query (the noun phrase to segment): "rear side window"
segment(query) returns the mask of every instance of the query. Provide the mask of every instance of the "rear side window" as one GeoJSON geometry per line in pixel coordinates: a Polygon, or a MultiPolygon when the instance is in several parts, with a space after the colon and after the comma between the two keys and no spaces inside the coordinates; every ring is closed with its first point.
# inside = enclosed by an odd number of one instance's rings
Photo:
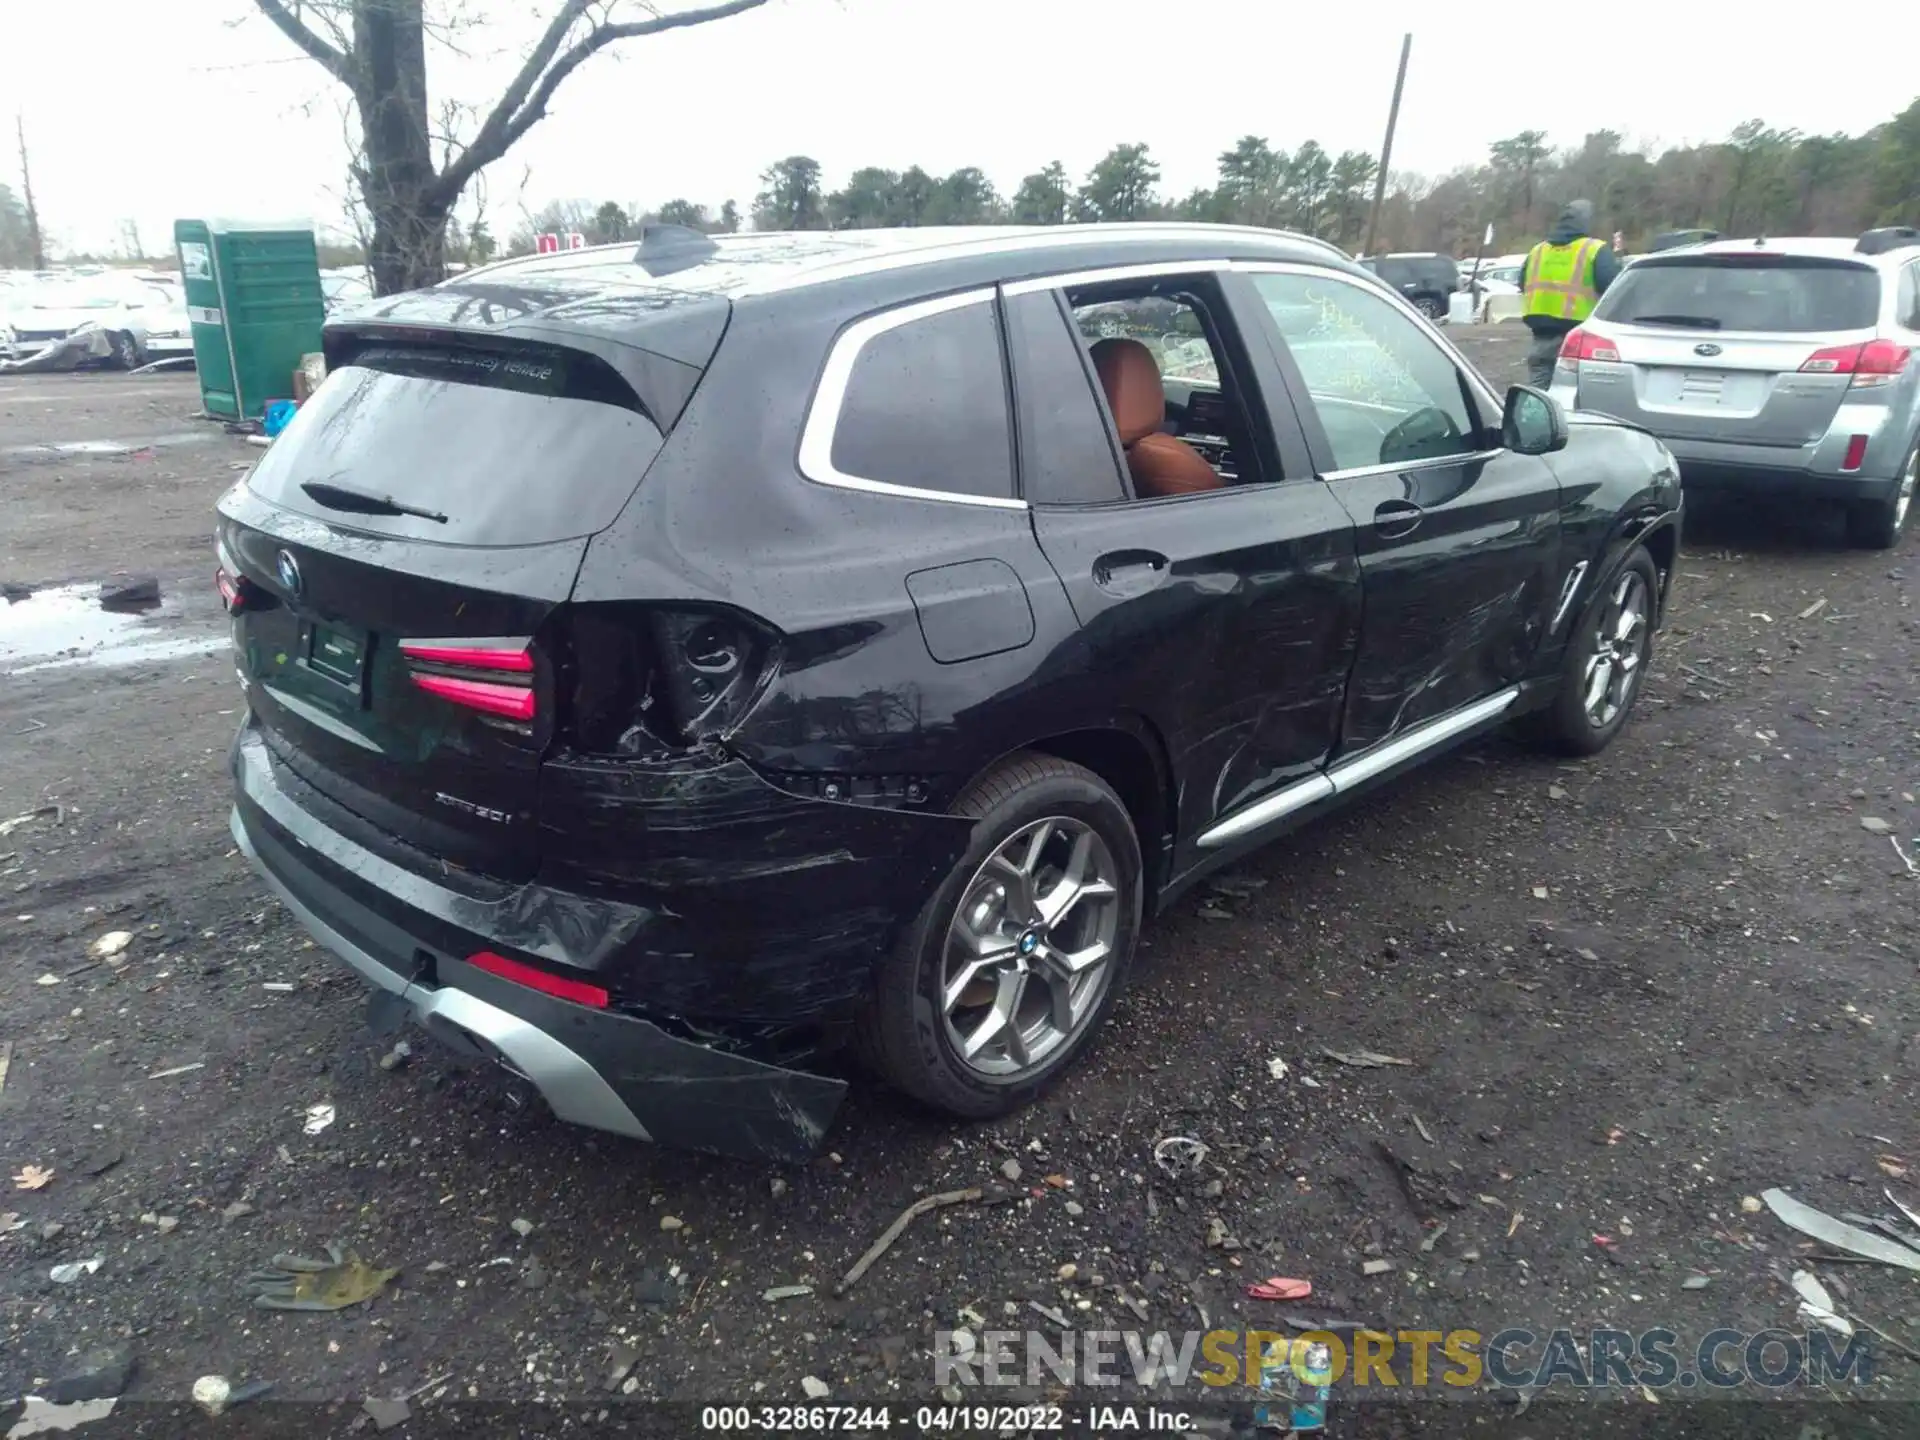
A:
{"type": "Polygon", "coordinates": [[[1127,499],[1119,464],[1084,352],[1069,324],[1056,291],[1025,293],[1007,298],[1005,310],[1019,416],[1020,466],[1024,497],[1034,504],[1087,504],[1120,502],[1127,499]]]}
{"type": "Polygon", "coordinates": [[[329,375],[264,455],[246,483],[269,502],[354,530],[467,546],[522,546],[591,535],[611,524],[664,442],[620,378],[600,361],[566,351],[511,353],[382,349],[363,352],[329,375]]]}
{"type": "Polygon", "coordinates": [[[1600,320],[1711,330],[1801,333],[1871,329],[1877,321],[1880,299],[1880,277],[1872,267],[1811,257],[1757,256],[1703,256],[1672,260],[1647,259],[1625,269],[1603,297],[1594,315],[1600,320]]]}
{"type": "Polygon", "coordinates": [[[889,326],[866,339],[854,361],[831,437],[831,476],[813,475],[815,479],[865,481],[962,497],[1005,500],[1013,497],[1012,443],[1005,370],[995,306],[987,297],[889,326]]]}

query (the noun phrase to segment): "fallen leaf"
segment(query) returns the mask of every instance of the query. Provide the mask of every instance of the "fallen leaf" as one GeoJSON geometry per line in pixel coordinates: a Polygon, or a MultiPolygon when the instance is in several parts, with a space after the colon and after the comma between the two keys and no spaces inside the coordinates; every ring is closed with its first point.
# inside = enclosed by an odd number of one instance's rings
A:
{"type": "Polygon", "coordinates": [[[35,1191],[45,1188],[53,1179],[55,1174],[54,1170],[27,1163],[13,1178],[15,1186],[19,1190],[35,1191]]]}
{"type": "Polygon", "coordinates": [[[1507,1238],[1512,1238],[1521,1224],[1523,1217],[1523,1211],[1514,1210],[1507,1232],[1507,1238]]]}
{"type": "Polygon", "coordinates": [[[1049,1174],[1044,1177],[1044,1184],[1055,1189],[1063,1189],[1069,1187],[1071,1183],[1069,1179],[1062,1174],[1049,1174]]]}
{"type": "Polygon", "coordinates": [[[1908,1172],[1909,1167],[1894,1156],[1881,1155],[1877,1162],[1880,1169],[1891,1178],[1904,1178],[1908,1172]]]}

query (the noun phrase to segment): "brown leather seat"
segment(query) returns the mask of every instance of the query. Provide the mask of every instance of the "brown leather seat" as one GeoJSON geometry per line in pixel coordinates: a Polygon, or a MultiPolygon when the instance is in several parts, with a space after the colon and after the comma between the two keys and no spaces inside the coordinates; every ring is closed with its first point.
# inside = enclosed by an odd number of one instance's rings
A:
{"type": "Polygon", "coordinates": [[[1165,395],[1160,373],[1151,351],[1139,341],[1112,337],[1093,344],[1090,353],[1113,414],[1137,493],[1144,498],[1192,493],[1219,488],[1224,483],[1208,462],[1182,439],[1159,431],[1165,419],[1165,395]]]}

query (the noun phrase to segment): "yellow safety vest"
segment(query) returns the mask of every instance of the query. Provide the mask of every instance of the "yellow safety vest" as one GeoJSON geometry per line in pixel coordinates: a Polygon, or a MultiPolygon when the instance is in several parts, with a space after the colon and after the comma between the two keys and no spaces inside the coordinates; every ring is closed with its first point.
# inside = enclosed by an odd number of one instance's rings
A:
{"type": "Polygon", "coordinates": [[[1595,263],[1603,242],[1591,237],[1585,237],[1564,246],[1542,241],[1530,250],[1522,279],[1526,315],[1582,322],[1591,314],[1599,298],[1594,279],[1595,263]]]}

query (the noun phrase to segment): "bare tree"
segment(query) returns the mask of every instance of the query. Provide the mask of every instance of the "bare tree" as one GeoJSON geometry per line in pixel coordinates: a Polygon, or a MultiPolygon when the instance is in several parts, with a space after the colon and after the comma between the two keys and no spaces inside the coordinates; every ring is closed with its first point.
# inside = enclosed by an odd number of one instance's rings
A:
{"type": "Polygon", "coordinates": [[[262,14],[351,93],[360,123],[360,150],[354,176],[370,217],[369,264],[378,294],[434,283],[444,275],[447,222],[464,189],[486,166],[499,159],[543,117],[559,85],[588,58],[615,42],[705,24],[760,7],[767,0],[726,0],[664,15],[645,0],[558,0],[558,7],[513,79],[464,144],[453,137],[465,111],[458,103],[440,105],[437,127],[431,123],[425,60],[427,29],[422,0],[254,0],[262,14]],[[627,7],[648,18],[615,19],[627,7]]]}

